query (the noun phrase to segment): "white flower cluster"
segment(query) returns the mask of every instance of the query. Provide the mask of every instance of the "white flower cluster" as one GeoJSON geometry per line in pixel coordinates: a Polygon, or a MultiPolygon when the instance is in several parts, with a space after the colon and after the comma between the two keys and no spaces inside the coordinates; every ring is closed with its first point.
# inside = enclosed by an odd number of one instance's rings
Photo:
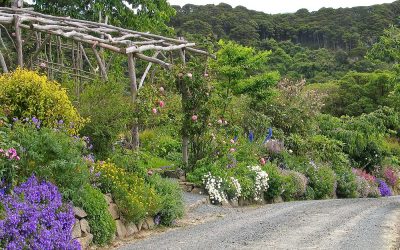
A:
{"type": "Polygon", "coordinates": [[[236,178],[232,177],[230,178],[232,182],[232,183],[235,188],[236,192],[235,197],[235,199],[239,198],[241,196],[241,192],[242,190],[241,186],[239,182],[236,178]]]}
{"type": "Polygon", "coordinates": [[[268,187],[269,187],[268,182],[269,178],[267,173],[266,172],[262,170],[260,166],[248,166],[248,168],[252,171],[256,173],[255,183],[254,188],[254,199],[255,201],[259,201],[263,199],[262,198],[263,192],[267,191],[268,187]]]}
{"type": "Polygon", "coordinates": [[[211,201],[213,203],[221,203],[228,200],[227,199],[225,193],[221,190],[223,181],[224,180],[220,177],[216,177],[211,175],[211,173],[209,173],[204,176],[203,181],[203,182],[208,193],[211,201]]]}

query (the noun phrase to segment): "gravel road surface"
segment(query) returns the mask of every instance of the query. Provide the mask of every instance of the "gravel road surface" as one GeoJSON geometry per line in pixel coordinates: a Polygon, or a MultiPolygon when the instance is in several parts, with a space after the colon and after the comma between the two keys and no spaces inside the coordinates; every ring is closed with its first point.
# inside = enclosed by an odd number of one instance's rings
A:
{"type": "Polygon", "coordinates": [[[200,224],[191,224],[170,230],[160,234],[153,235],[143,240],[138,240],[121,247],[120,250],[137,249],[269,249],[377,249],[398,249],[400,213],[400,197],[389,197],[391,198],[367,199],[353,199],[291,202],[244,208],[222,208],[209,205],[201,205],[189,214],[190,219],[198,220],[209,218],[200,224]]]}

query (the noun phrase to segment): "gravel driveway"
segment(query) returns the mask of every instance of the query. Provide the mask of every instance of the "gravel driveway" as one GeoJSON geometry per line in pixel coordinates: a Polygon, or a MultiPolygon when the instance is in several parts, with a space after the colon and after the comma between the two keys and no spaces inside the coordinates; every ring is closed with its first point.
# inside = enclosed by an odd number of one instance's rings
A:
{"type": "Polygon", "coordinates": [[[208,205],[203,205],[197,208],[198,216],[206,217],[207,211],[218,210],[218,217],[198,225],[190,225],[178,228],[137,241],[121,247],[120,249],[243,249],[361,249],[397,249],[397,241],[400,218],[400,197],[389,197],[391,198],[367,199],[353,199],[292,202],[268,205],[255,208],[213,208],[208,205]]]}

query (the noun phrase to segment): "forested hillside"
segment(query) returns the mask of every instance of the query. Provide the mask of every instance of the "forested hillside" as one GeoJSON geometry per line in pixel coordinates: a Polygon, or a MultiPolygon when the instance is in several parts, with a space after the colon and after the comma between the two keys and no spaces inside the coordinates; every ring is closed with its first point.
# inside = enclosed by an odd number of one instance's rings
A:
{"type": "Polygon", "coordinates": [[[182,7],[173,6],[176,10],[176,16],[172,18],[170,25],[174,27],[178,35],[214,44],[220,39],[233,40],[241,44],[267,50],[272,50],[272,55],[269,62],[271,68],[290,78],[305,78],[310,82],[318,82],[336,79],[350,70],[366,72],[371,72],[384,66],[375,64],[364,59],[366,52],[378,39],[389,26],[393,25],[397,26],[400,14],[400,1],[396,1],[390,4],[384,4],[365,7],[343,8],[337,9],[323,8],[318,11],[310,12],[305,9],[301,9],[292,14],[279,14],[273,15],[246,9],[241,6],[234,8],[227,4],[198,6],[189,4],[182,7]]]}
{"type": "Polygon", "coordinates": [[[370,45],[375,42],[385,28],[392,24],[397,24],[400,13],[400,0],[393,3],[363,7],[333,9],[329,8],[323,8],[318,11],[310,12],[306,9],[301,9],[292,14],[281,14],[273,15],[246,9],[241,6],[234,8],[227,4],[198,6],[189,4],[182,7],[174,6],[177,12],[176,16],[172,20],[171,24],[177,31],[207,35],[211,34],[217,39],[223,38],[237,41],[246,45],[256,45],[265,40],[272,38],[278,41],[284,41],[288,40],[312,48],[318,48],[341,49],[349,51],[361,45],[370,45]]]}

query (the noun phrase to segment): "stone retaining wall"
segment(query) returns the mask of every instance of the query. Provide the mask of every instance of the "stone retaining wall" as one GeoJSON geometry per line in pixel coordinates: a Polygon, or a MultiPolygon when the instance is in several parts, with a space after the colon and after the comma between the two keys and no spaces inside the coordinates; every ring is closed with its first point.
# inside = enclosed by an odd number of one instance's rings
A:
{"type": "MultiPolygon", "coordinates": [[[[130,237],[136,234],[142,230],[146,230],[151,229],[155,227],[154,218],[149,217],[137,225],[132,223],[126,223],[120,215],[117,205],[113,201],[111,194],[107,194],[103,196],[107,202],[109,211],[112,217],[115,221],[116,227],[116,232],[115,237],[119,239],[123,239],[127,237],[130,237]]],[[[93,236],[90,232],[90,227],[88,221],[86,220],[87,214],[83,209],[74,206],[75,219],[75,223],[73,229],[73,239],[77,239],[83,249],[88,249],[93,240],[93,236]]]]}

